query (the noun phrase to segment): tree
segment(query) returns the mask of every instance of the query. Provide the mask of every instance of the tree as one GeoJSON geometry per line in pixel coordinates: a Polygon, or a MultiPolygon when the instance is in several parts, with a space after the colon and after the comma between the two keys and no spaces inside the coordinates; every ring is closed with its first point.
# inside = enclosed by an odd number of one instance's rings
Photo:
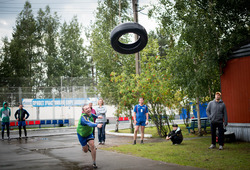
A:
{"type": "Polygon", "coordinates": [[[61,25],[60,22],[59,18],[55,12],[53,15],[50,12],[50,7],[48,6],[47,5],[44,12],[41,8],[38,12],[38,15],[36,19],[37,23],[37,27],[39,39],[38,40],[40,48],[39,49],[39,54],[41,57],[41,61],[40,63],[42,68],[47,71],[44,73],[46,78],[44,83],[48,86],[59,86],[60,84],[60,78],[63,74],[63,62],[62,58],[59,57],[59,50],[58,46],[59,30],[61,25]]]}
{"type": "MultiPolygon", "coordinates": [[[[96,77],[98,85],[98,91],[103,99],[108,103],[113,105],[118,106],[119,101],[119,97],[118,88],[110,81],[111,77],[110,76],[111,72],[116,72],[118,75],[122,73],[123,70],[130,73],[135,72],[134,55],[123,55],[118,53],[113,50],[110,44],[110,33],[114,27],[119,24],[119,19],[123,22],[129,21],[130,19],[128,11],[129,7],[128,1],[121,1],[121,5],[120,18],[119,18],[119,0],[106,0],[104,1],[98,1],[98,6],[95,15],[95,21],[87,29],[88,31],[87,36],[90,41],[90,45],[88,48],[88,54],[92,57],[96,72],[96,77]]],[[[122,39],[123,42],[129,42],[129,36],[124,36],[122,39]]],[[[118,118],[120,116],[117,114],[118,118]]]]}
{"type": "Polygon", "coordinates": [[[23,9],[20,13],[17,18],[16,23],[13,34],[13,39],[11,39],[9,43],[6,38],[3,42],[7,45],[4,45],[5,49],[4,53],[3,62],[5,64],[1,65],[3,70],[7,70],[10,72],[4,77],[9,76],[12,80],[7,83],[6,85],[14,87],[23,86],[30,86],[34,85],[39,84],[39,80],[35,79],[37,72],[41,71],[37,64],[39,62],[37,56],[36,50],[37,44],[37,36],[35,19],[32,13],[31,6],[30,2],[26,2],[23,9]]]}
{"type": "Polygon", "coordinates": [[[170,81],[169,81],[171,77],[166,68],[162,64],[162,60],[160,56],[157,56],[159,47],[156,39],[150,37],[147,47],[141,52],[142,59],[141,60],[141,75],[130,74],[125,71],[120,74],[116,74],[114,71],[111,75],[112,77],[111,81],[116,85],[119,90],[119,106],[120,112],[125,112],[130,111],[130,117],[132,116],[131,111],[133,107],[138,101],[139,96],[145,98],[144,102],[148,105],[150,117],[156,126],[157,127],[158,135],[161,137],[166,136],[169,129],[169,121],[170,115],[166,115],[166,106],[171,107],[171,103],[174,95],[174,91],[170,89],[170,81]]]}
{"type": "MultiPolygon", "coordinates": [[[[225,60],[225,57],[228,52],[234,45],[243,40],[249,35],[249,18],[247,6],[247,2],[245,1],[238,2],[234,1],[227,2],[217,1],[206,1],[202,0],[194,1],[177,0],[173,3],[168,0],[159,1],[159,4],[153,7],[155,8],[149,13],[160,21],[160,27],[165,29],[166,32],[174,37],[175,45],[168,49],[168,53],[170,69],[172,73],[174,83],[185,92],[190,99],[195,99],[197,107],[198,110],[199,107],[199,102],[208,97],[207,96],[211,97],[214,92],[220,89],[220,67],[221,61],[225,60]]],[[[198,121],[199,135],[201,132],[200,121],[198,121]]],[[[199,110],[197,114],[199,119],[199,110]]]]}
{"type": "Polygon", "coordinates": [[[83,40],[81,37],[81,32],[82,26],[80,25],[79,24],[76,16],[75,15],[69,24],[65,22],[64,22],[61,28],[60,36],[59,40],[60,48],[60,56],[62,61],[62,65],[63,65],[62,71],[66,77],[89,77],[89,70],[90,66],[87,60],[87,56],[86,56],[84,47],[83,46],[83,40]]]}

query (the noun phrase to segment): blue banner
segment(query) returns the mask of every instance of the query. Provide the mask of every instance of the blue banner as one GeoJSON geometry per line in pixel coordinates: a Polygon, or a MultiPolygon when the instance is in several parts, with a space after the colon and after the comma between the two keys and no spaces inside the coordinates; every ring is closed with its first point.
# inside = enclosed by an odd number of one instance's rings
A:
{"type": "Polygon", "coordinates": [[[32,102],[32,106],[35,107],[49,107],[58,106],[56,107],[65,106],[81,106],[85,104],[88,104],[90,102],[96,101],[99,99],[93,99],[95,100],[88,98],[78,98],[70,99],[72,98],[65,99],[56,98],[56,99],[52,100],[54,99],[33,99],[32,102]]]}

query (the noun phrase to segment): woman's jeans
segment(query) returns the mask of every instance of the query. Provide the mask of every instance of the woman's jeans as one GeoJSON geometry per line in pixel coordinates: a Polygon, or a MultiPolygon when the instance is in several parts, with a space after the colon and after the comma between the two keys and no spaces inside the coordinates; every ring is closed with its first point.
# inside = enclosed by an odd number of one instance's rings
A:
{"type": "Polygon", "coordinates": [[[98,128],[98,138],[99,142],[105,142],[105,132],[106,122],[104,123],[103,124],[102,128],[98,128]]]}

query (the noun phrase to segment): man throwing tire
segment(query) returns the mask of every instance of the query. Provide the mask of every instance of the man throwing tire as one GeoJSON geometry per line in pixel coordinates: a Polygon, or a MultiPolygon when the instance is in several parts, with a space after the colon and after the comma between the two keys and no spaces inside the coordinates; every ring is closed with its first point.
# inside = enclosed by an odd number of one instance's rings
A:
{"type": "Polygon", "coordinates": [[[148,123],[148,108],[145,104],[144,106],[144,98],[140,97],[142,98],[139,98],[139,104],[134,107],[134,122],[135,126],[134,137],[134,141],[133,145],[135,145],[136,144],[137,134],[138,131],[140,126],[141,126],[141,144],[143,144],[144,134],[144,129],[145,127],[148,123]]]}
{"type": "Polygon", "coordinates": [[[78,139],[82,146],[82,150],[86,153],[89,151],[91,152],[93,163],[93,168],[97,168],[96,163],[96,149],[94,145],[93,127],[96,127],[101,128],[102,126],[102,124],[97,124],[91,122],[93,122],[93,118],[98,118],[102,119],[102,116],[97,116],[91,113],[91,110],[89,106],[88,105],[84,105],[82,109],[83,111],[83,112],[78,123],[77,132],[78,139]]]}

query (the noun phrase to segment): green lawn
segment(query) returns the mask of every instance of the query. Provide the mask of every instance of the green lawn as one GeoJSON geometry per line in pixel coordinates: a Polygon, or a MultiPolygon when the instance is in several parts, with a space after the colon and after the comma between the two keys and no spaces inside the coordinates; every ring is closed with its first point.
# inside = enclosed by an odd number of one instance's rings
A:
{"type": "MultiPolygon", "coordinates": [[[[184,137],[184,138],[188,138],[197,137],[197,135],[191,133],[189,134],[187,129],[186,128],[184,124],[180,124],[182,125],[177,125],[182,129],[182,133],[184,137]]],[[[157,131],[156,127],[146,127],[145,129],[145,133],[148,134],[152,134],[153,139],[154,138],[158,138],[159,137],[157,131]]],[[[130,133],[130,129],[122,129],[117,133],[130,133]]],[[[204,134],[204,136],[210,136],[210,127],[207,127],[208,134],[204,134]]],[[[113,132],[115,131],[110,131],[113,132]]],[[[197,130],[196,128],[195,130],[197,130]]]]}
{"type": "Polygon", "coordinates": [[[197,139],[186,140],[180,145],[171,145],[171,141],[164,142],[158,143],[147,143],[143,145],[139,144],[135,145],[123,145],[114,147],[106,148],[101,148],[106,150],[119,152],[147,158],[154,160],[161,161],[178,164],[180,165],[191,166],[209,169],[249,169],[250,165],[250,143],[246,143],[242,142],[225,144],[224,150],[220,151],[216,149],[211,150],[207,148],[210,146],[211,139],[202,137],[197,139]]]}

